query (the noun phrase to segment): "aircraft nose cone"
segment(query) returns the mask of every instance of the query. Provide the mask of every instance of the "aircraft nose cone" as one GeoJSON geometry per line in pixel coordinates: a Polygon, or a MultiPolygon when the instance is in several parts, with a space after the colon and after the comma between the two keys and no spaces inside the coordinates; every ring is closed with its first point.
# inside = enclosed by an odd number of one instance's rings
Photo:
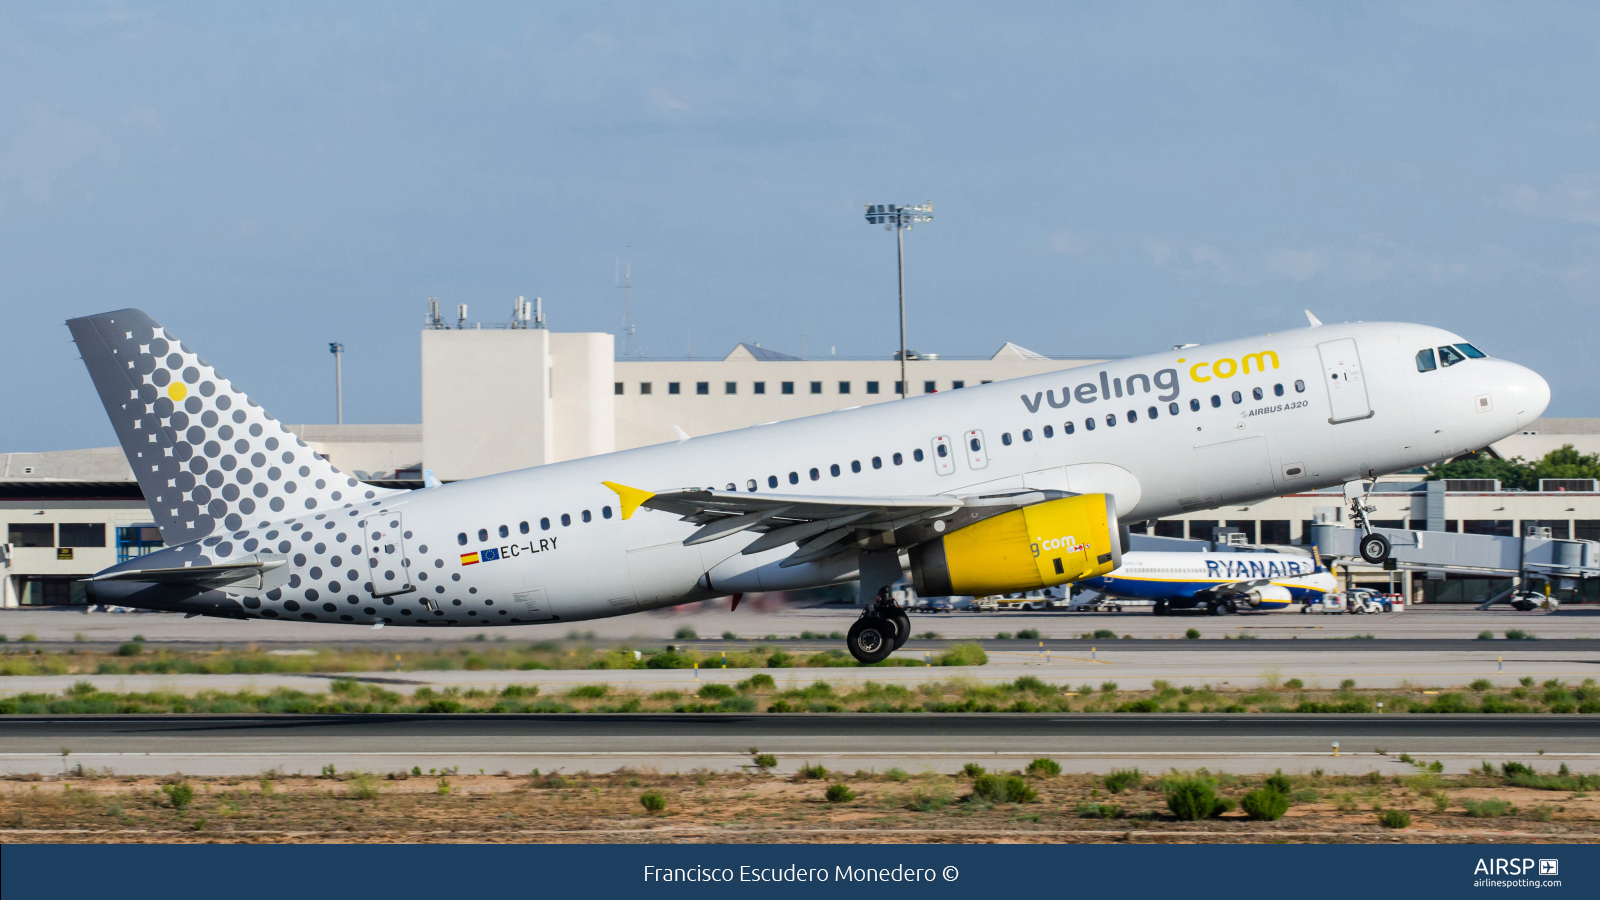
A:
{"type": "Polygon", "coordinates": [[[1542,415],[1548,406],[1551,398],[1550,386],[1544,378],[1532,370],[1513,363],[1513,369],[1508,387],[1516,412],[1517,427],[1520,428],[1542,415]]]}

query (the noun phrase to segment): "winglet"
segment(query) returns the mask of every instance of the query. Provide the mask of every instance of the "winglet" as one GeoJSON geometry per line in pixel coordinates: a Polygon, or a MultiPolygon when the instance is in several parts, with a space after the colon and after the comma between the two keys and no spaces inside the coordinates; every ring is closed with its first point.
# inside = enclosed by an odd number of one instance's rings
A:
{"type": "Polygon", "coordinates": [[[687,433],[680,427],[676,425],[673,425],[673,429],[676,435],[677,442],[682,443],[691,439],[691,435],[687,433]]]}
{"type": "Polygon", "coordinates": [[[608,481],[601,483],[619,495],[621,507],[621,517],[625,520],[630,519],[641,504],[655,496],[654,493],[608,481]]]}
{"type": "Polygon", "coordinates": [[[1320,327],[1323,323],[1309,310],[1303,310],[1309,322],[1311,327],[1320,327]]]}

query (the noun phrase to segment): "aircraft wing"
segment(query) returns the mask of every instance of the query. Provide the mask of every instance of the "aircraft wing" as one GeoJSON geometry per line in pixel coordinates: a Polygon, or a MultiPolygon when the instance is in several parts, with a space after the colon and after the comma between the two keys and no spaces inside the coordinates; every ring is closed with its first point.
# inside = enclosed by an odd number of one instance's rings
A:
{"type": "Polygon", "coordinates": [[[650,492],[611,482],[604,483],[622,498],[622,517],[627,520],[640,507],[676,514],[689,523],[702,526],[683,542],[689,547],[747,531],[761,532],[761,536],[743,550],[747,556],[792,543],[804,543],[782,565],[796,565],[842,552],[865,534],[893,531],[926,519],[941,517],[967,507],[1018,506],[1048,498],[1045,491],[1015,491],[992,495],[967,497],[947,495],[911,496],[835,496],[760,494],[697,488],[650,492]]]}

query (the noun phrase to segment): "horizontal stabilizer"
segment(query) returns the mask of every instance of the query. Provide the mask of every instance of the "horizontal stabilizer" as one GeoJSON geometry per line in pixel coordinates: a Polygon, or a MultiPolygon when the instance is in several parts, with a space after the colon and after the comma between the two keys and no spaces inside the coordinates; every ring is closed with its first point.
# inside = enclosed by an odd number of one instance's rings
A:
{"type": "Polygon", "coordinates": [[[258,576],[286,564],[284,559],[270,560],[252,560],[230,563],[200,566],[163,568],[127,569],[97,575],[85,580],[96,582],[115,581],[164,584],[211,585],[229,584],[258,576]]]}

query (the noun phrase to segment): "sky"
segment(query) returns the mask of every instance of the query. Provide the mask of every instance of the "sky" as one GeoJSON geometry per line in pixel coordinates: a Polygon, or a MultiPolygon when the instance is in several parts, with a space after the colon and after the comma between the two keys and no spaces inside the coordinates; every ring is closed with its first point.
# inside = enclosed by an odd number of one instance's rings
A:
{"type": "Polygon", "coordinates": [[[638,355],[720,357],[741,340],[806,356],[888,357],[898,346],[893,236],[863,221],[865,203],[934,203],[935,220],[905,235],[910,346],[948,356],[988,356],[1007,339],[1047,355],[1126,355],[1301,326],[1308,308],[1324,321],[1409,320],[1454,329],[1492,354],[1533,366],[1553,384],[1552,416],[1600,416],[1595,342],[1600,296],[1600,6],[1580,3],[382,3],[0,3],[0,302],[5,310],[0,453],[114,445],[115,438],[63,324],[68,317],[132,306],[145,309],[284,422],[334,420],[332,340],[344,343],[346,422],[419,422],[419,333],[429,296],[486,324],[508,320],[514,296],[541,297],[552,329],[621,333],[625,310],[616,267],[631,264],[638,355]]]}

